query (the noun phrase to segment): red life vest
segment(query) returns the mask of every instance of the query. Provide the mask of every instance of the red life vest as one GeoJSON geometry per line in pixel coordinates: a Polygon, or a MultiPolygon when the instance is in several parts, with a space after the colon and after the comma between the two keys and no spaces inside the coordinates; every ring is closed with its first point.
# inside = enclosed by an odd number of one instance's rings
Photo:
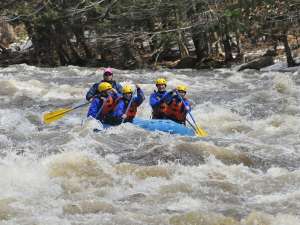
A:
{"type": "Polygon", "coordinates": [[[184,109],[184,103],[182,101],[178,102],[176,98],[173,98],[170,104],[169,103],[166,110],[166,114],[167,118],[175,121],[181,123],[185,123],[186,119],[186,115],[187,113],[184,109]]]}
{"type": "Polygon", "coordinates": [[[166,115],[167,107],[168,107],[166,103],[164,102],[162,103],[158,106],[153,109],[152,113],[152,117],[153,119],[158,118],[162,118],[166,115]]]}
{"type": "MultiPolygon", "coordinates": [[[[126,120],[127,121],[132,121],[136,115],[138,106],[137,105],[135,102],[132,102],[132,103],[126,115],[127,115],[126,120]]],[[[125,101],[126,109],[128,105],[128,101],[125,101]]]]}
{"type": "Polygon", "coordinates": [[[112,96],[108,96],[105,104],[103,107],[101,114],[101,118],[103,118],[110,113],[111,113],[116,106],[120,98],[118,98],[114,99],[112,96]]]}

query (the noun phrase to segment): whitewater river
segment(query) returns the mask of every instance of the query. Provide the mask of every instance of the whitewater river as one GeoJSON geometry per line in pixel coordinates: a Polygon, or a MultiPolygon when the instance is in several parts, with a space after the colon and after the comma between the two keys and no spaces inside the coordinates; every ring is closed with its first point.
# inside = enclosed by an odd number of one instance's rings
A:
{"type": "Polygon", "coordinates": [[[48,125],[42,124],[42,114],[63,107],[74,106],[84,102],[85,93],[92,84],[102,78],[102,70],[95,73],[95,68],[64,67],[58,68],[40,68],[24,65],[18,65],[0,69],[0,225],[7,225],[167,225],[300,225],[300,132],[300,69],[292,72],[261,72],[253,71],[237,72],[233,70],[197,71],[187,70],[167,71],[122,71],[114,69],[114,78],[123,83],[138,83],[145,92],[146,100],[139,109],[138,117],[149,118],[151,112],[148,100],[150,94],[154,89],[154,80],[161,76],[167,78],[170,89],[181,83],[188,86],[188,96],[193,102],[193,113],[200,126],[210,134],[207,138],[187,137],[158,132],[149,132],[130,124],[124,124],[101,133],[94,133],[92,129],[98,125],[95,121],[86,119],[87,106],[68,114],[58,121],[48,125]]]}

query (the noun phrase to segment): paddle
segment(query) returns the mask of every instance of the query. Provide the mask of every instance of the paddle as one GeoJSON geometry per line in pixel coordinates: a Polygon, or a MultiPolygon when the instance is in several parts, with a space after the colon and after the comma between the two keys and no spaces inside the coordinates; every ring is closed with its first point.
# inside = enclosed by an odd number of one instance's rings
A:
{"type": "Polygon", "coordinates": [[[43,119],[44,123],[49,124],[55,121],[60,119],[61,118],[66,114],[74,110],[84,106],[90,104],[90,102],[87,102],[85,103],[72,108],[61,108],[55,111],[48,113],[44,114],[43,119]]]}
{"type": "Polygon", "coordinates": [[[204,134],[204,135],[199,132],[198,131],[196,127],[191,123],[191,120],[190,122],[187,118],[186,120],[193,130],[197,136],[202,137],[208,136],[206,135],[208,134],[204,134]]]}
{"type": "MultiPolygon", "coordinates": [[[[126,111],[125,110],[125,114],[126,116],[128,112],[133,101],[134,97],[137,92],[137,89],[135,89],[134,93],[133,93],[128,105],[126,111]]],[[[121,123],[124,123],[125,119],[126,118],[123,118],[121,123]]]]}
{"type": "MultiPolygon", "coordinates": [[[[102,106],[100,108],[97,113],[95,118],[97,119],[100,114],[102,111],[102,110],[104,107],[110,95],[109,95],[104,99],[106,100],[103,100],[102,106]]],[[[99,122],[101,123],[100,119],[99,122]]]]}
{"type": "Polygon", "coordinates": [[[186,120],[192,127],[195,132],[196,135],[201,137],[205,137],[209,134],[207,132],[198,126],[193,116],[189,110],[187,110],[187,106],[186,106],[184,101],[182,97],[179,94],[177,90],[176,93],[176,94],[180,99],[183,103],[186,109],[192,120],[194,124],[193,126],[192,123],[188,120],[186,120]]]}

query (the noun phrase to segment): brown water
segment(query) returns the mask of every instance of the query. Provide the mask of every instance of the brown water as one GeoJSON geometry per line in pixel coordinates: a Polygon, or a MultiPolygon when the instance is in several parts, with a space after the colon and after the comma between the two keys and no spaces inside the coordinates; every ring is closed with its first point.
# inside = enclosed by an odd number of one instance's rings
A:
{"type": "Polygon", "coordinates": [[[300,71],[290,72],[261,72],[247,71],[242,73],[231,70],[199,71],[186,70],[153,72],[147,71],[122,71],[114,70],[115,78],[124,83],[129,82],[138,83],[145,92],[146,100],[139,110],[138,117],[149,118],[151,111],[147,100],[154,88],[153,80],[161,76],[168,78],[168,88],[173,88],[179,84],[185,84],[189,86],[188,94],[193,102],[193,114],[198,122],[209,134],[208,138],[186,137],[158,132],[150,132],[126,123],[97,134],[92,131],[97,123],[85,118],[87,108],[79,109],[67,115],[55,123],[46,126],[41,122],[42,114],[59,108],[82,103],[86,92],[90,85],[101,78],[101,72],[94,74],[95,69],[88,68],[66,67],[44,69],[23,65],[0,68],[0,225],[86,225],[111,224],[131,225],[135,224],[206,225],[232,224],[251,225],[291,225],[300,224],[300,147],[299,134],[300,128],[299,85],[300,71]]]}

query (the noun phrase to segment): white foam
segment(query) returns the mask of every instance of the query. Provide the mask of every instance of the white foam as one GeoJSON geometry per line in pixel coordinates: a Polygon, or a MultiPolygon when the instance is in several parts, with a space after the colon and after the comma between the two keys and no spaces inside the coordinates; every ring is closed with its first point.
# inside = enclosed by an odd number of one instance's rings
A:
{"type": "Polygon", "coordinates": [[[23,111],[15,110],[11,110],[3,109],[5,110],[0,110],[0,124],[1,128],[6,130],[8,132],[13,130],[16,135],[28,137],[29,136],[36,132],[36,126],[31,123],[24,117],[24,113],[23,111]]]}

